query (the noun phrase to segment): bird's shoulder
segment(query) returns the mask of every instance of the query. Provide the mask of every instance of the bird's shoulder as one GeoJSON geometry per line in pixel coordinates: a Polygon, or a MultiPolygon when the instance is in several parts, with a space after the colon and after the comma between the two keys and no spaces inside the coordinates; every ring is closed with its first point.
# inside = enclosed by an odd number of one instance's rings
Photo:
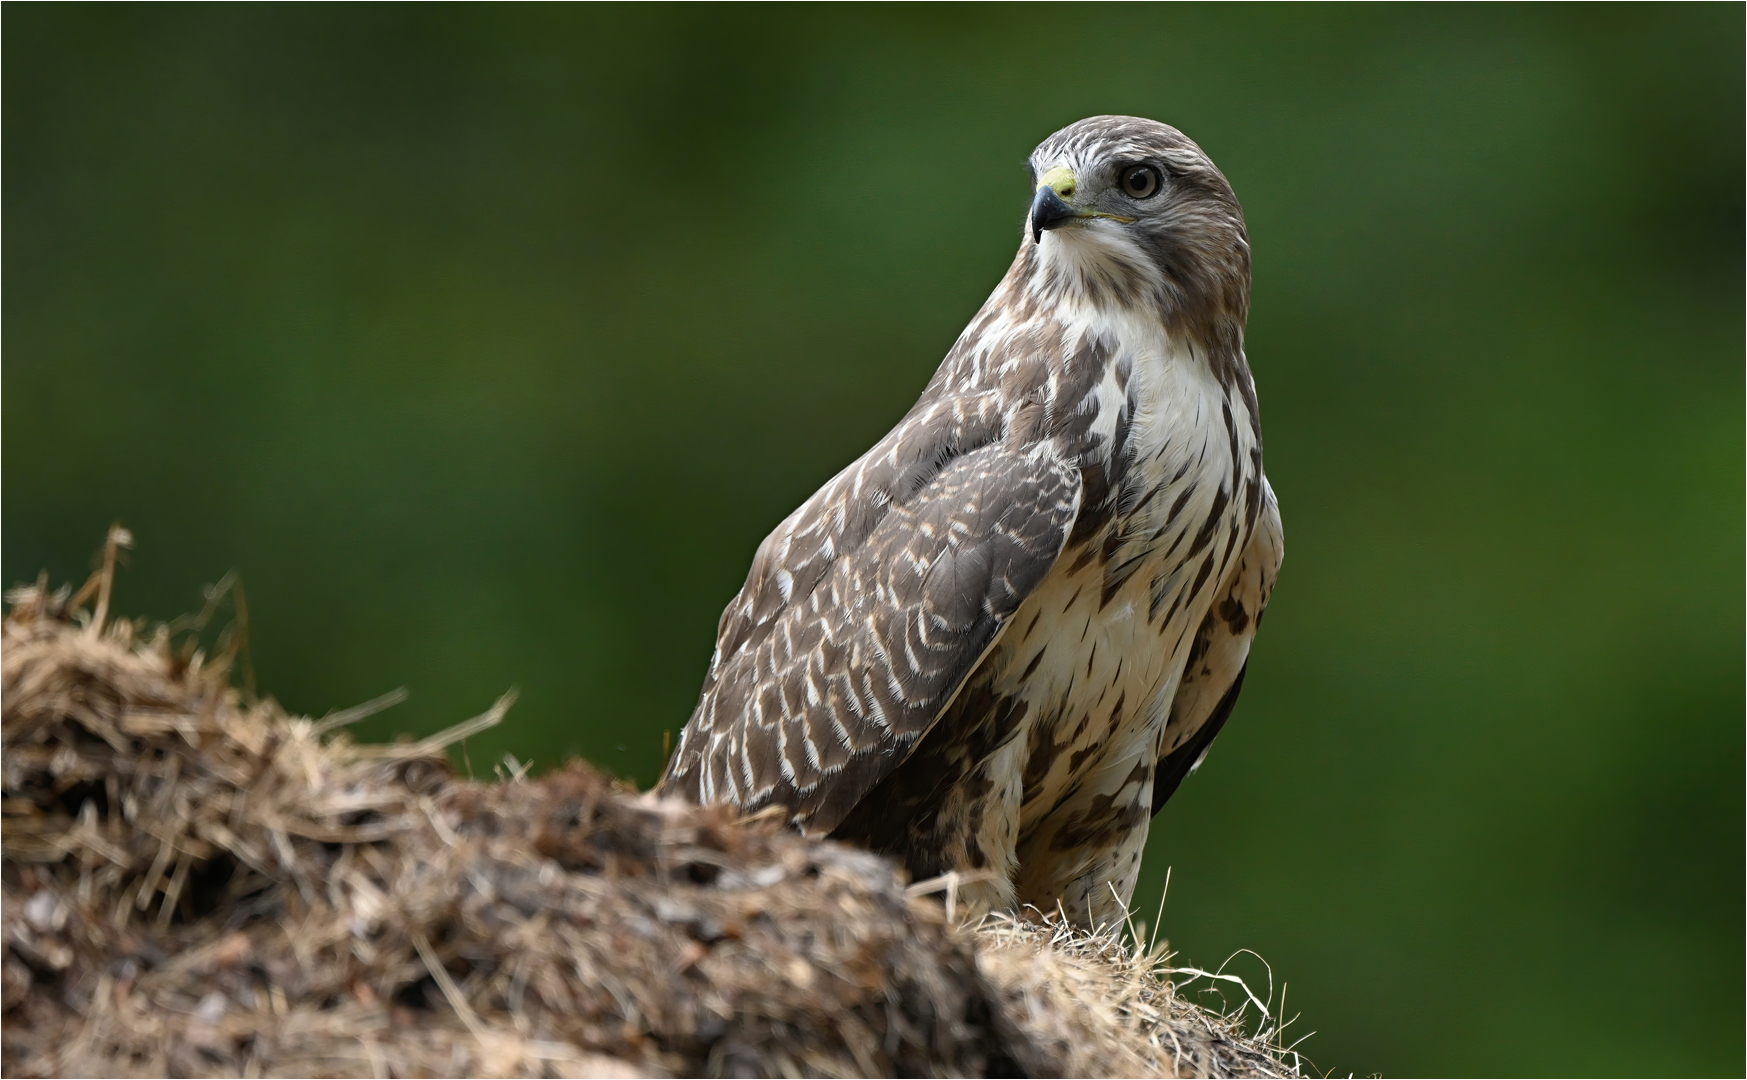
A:
{"type": "MultiPolygon", "coordinates": [[[[1073,328],[1049,317],[1018,318],[997,296],[961,335],[913,407],[892,429],[794,510],[758,546],[743,589],[725,611],[718,632],[718,659],[759,639],[796,597],[810,597],[829,567],[854,559],[892,509],[909,507],[952,462],[989,447],[978,468],[986,488],[995,462],[1008,457],[1029,460],[1029,466],[1004,470],[1005,490],[991,495],[1008,500],[1017,509],[1038,504],[1037,493],[1026,486],[1061,468],[1083,471],[1096,441],[1096,411],[1085,408],[1111,360],[1113,345],[1104,337],[1089,334],[1075,341],[1073,328]]],[[[915,523],[926,542],[935,523],[925,515],[915,523]]],[[[951,509],[937,499],[930,508],[933,519],[949,516],[951,509]]]]}

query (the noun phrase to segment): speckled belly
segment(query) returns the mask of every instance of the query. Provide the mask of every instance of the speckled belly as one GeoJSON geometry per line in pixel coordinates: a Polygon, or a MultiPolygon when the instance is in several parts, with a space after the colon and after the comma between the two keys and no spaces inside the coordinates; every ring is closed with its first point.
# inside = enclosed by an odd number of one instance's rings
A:
{"type": "Polygon", "coordinates": [[[1019,610],[986,668],[994,694],[1026,703],[1010,751],[1022,759],[1011,763],[1023,778],[1016,827],[1014,878],[1017,902],[1047,908],[1061,904],[1076,918],[1096,922],[1111,914],[1111,896],[1125,904],[1132,891],[1150,822],[1153,771],[1161,753],[1171,701],[1198,626],[1217,587],[1217,574],[1202,574],[1203,552],[1223,550],[1230,527],[1218,513],[1210,523],[1191,514],[1159,526],[1163,520],[1116,520],[1106,526],[1128,542],[1107,544],[1108,533],[1090,538],[1078,549],[1065,552],[1056,569],[1019,610]]]}
{"type": "Polygon", "coordinates": [[[1100,575],[1091,566],[1081,573],[1052,576],[1022,608],[1005,642],[995,684],[1000,690],[1029,702],[1021,829],[1048,815],[1072,788],[1153,733],[1168,712],[1169,692],[1182,658],[1173,661],[1169,628],[1147,622],[1144,584],[1132,583],[1107,604],[1100,604],[1100,575]]]}

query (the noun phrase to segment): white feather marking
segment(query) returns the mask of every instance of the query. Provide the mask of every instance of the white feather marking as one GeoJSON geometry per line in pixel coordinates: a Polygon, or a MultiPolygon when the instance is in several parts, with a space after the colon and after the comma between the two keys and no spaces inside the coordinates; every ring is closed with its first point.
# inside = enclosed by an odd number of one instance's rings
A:
{"type": "Polygon", "coordinates": [[[798,725],[807,762],[815,771],[821,767],[822,760],[819,754],[818,749],[811,736],[811,725],[804,722],[798,725]]]}
{"type": "Polygon", "coordinates": [[[869,707],[866,714],[883,732],[891,733],[893,729],[880,701],[877,692],[871,687],[871,672],[864,670],[864,684],[863,688],[869,707]]]}
{"type": "Polygon", "coordinates": [[[779,769],[784,779],[792,785],[798,785],[799,779],[789,755],[789,746],[786,725],[778,724],[776,728],[779,769]]]}
{"type": "Polygon", "coordinates": [[[909,667],[912,672],[921,673],[923,669],[910,643],[908,635],[905,635],[904,644],[904,654],[909,667]]]}

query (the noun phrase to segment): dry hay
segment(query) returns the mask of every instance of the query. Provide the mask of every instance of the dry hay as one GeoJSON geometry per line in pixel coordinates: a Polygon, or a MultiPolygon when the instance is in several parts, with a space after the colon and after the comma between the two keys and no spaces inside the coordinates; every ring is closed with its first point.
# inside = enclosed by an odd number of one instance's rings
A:
{"type": "Polygon", "coordinates": [[[1256,999],[1240,978],[1223,973],[1173,967],[1170,949],[1161,941],[1149,948],[1135,949],[1130,943],[1145,939],[1144,930],[1120,925],[1091,934],[1029,909],[1027,920],[999,914],[983,919],[975,932],[979,968],[1000,995],[1007,1014],[1064,1077],[1297,1077],[1308,1063],[1281,1042],[1282,1026],[1274,1024],[1269,1000],[1256,999]],[[1232,988],[1242,1004],[1229,1013],[1212,1012],[1183,998],[1173,976],[1192,984],[1206,980],[1232,988]],[[1260,1018],[1260,1033],[1246,1034],[1244,1020],[1253,1012],[1260,1018]]]}
{"type": "Polygon", "coordinates": [[[579,762],[541,778],[478,784],[452,775],[444,745],[498,720],[507,706],[424,742],[360,746],[337,729],[364,709],[318,721],[287,715],[271,700],[248,703],[229,685],[226,662],[177,645],[170,630],[108,619],[109,568],[76,598],[38,586],[14,590],[0,640],[0,733],[3,737],[4,1074],[21,1075],[1227,1075],[1294,1076],[1296,1057],[1175,996],[1161,957],[1125,950],[1116,934],[1086,935],[1002,919],[973,932],[950,924],[939,901],[918,895],[886,861],[834,843],[809,841],[762,820],[665,803],[621,789],[579,762]]]}

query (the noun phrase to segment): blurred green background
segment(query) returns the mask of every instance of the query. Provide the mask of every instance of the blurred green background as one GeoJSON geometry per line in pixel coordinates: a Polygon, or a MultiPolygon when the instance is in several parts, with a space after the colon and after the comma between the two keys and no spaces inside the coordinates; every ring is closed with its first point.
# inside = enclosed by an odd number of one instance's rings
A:
{"type": "Polygon", "coordinates": [[[1235,723],[1157,823],[1139,906],[1149,914],[1173,866],[1165,929],[1187,960],[1212,965],[1244,946],[1268,958],[1319,1067],[1363,1074],[1741,1074],[1743,1063],[1743,11],[1741,7],[994,8],[7,7],[4,16],[4,578],[82,579],[111,519],[139,535],[118,606],[160,618],[199,607],[200,587],[235,567],[246,583],[259,681],[293,709],[318,713],[406,685],[413,697],[363,732],[430,731],[480,711],[512,683],[524,692],[507,725],[468,746],[479,772],[508,750],[546,766],[577,753],[647,784],[694,701],[719,616],[765,531],[899,418],[1012,258],[1026,205],[1025,156],[1049,132],[1086,114],[1128,111],[1180,125],[1226,170],[1247,209],[1256,259],[1250,346],[1289,554],[1235,723]]]}

